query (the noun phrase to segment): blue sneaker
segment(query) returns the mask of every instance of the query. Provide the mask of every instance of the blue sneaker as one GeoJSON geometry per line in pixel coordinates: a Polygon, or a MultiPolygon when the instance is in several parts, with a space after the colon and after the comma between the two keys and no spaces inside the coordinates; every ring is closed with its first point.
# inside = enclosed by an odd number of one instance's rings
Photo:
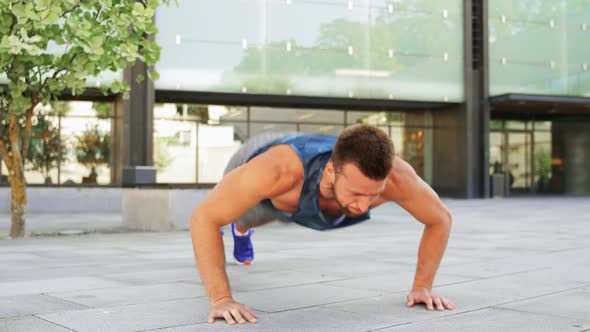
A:
{"type": "Polygon", "coordinates": [[[243,235],[237,235],[235,232],[235,226],[232,222],[231,227],[232,234],[234,239],[234,257],[237,263],[243,265],[249,265],[253,262],[254,258],[254,252],[251,240],[251,237],[253,233],[252,229],[248,230],[247,234],[243,235]]]}

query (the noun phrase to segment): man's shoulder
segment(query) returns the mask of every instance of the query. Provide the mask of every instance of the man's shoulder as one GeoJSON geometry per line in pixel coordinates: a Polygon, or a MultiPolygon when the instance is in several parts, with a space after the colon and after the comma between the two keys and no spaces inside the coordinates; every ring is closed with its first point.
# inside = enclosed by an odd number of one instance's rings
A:
{"type": "Polygon", "coordinates": [[[407,191],[413,189],[408,187],[415,185],[415,180],[417,176],[415,170],[409,163],[396,156],[393,163],[393,167],[386,181],[386,187],[384,192],[384,196],[389,201],[397,201],[405,197],[407,191]]]}
{"type": "Polygon", "coordinates": [[[265,198],[272,198],[290,191],[299,183],[303,177],[303,171],[301,166],[297,167],[297,163],[301,164],[295,152],[291,152],[280,145],[269,149],[253,158],[246,163],[233,170],[225,176],[223,182],[232,181],[237,186],[242,189],[246,187],[252,188],[256,188],[257,193],[261,195],[265,198]]]}
{"type": "Polygon", "coordinates": [[[271,166],[279,172],[281,176],[292,177],[296,178],[303,177],[304,169],[302,162],[297,152],[288,144],[281,144],[272,147],[257,157],[257,158],[264,159],[264,164],[267,166],[271,166]]]}

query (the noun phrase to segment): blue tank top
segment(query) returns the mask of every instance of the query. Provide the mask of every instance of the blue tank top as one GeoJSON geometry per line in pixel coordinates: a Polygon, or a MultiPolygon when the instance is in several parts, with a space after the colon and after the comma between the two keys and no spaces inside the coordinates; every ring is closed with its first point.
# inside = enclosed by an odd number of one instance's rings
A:
{"type": "Polygon", "coordinates": [[[280,213],[283,213],[287,219],[305,227],[317,230],[329,230],[353,225],[369,219],[371,215],[369,211],[357,217],[346,217],[332,220],[324,216],[319,207],[319,184],[324,169],[331,157],[332,151],[337,139],[335,136],[321,135],[304,135],[300,136],[291,136],[274,141],[258,150],[253,153],[248,159],[249,160],[263,153],[273,146],[284,144],[289,144],[299,156],[302,162],[304,169],[304,182],[297,208],[294,214],[289,215],[282,212],[275,208],[270,199],[263,200],[261,203],[272,208],[280,213]]]}

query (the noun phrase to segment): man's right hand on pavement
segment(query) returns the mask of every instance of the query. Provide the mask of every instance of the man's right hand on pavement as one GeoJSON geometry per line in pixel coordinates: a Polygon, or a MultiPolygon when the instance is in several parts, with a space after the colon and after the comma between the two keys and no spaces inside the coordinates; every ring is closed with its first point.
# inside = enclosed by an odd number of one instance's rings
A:
{"type": "Polygon", "coordinates": [[[243,304],[238,303],[229,297],[225,297],[212,304],[209,314],[208,319],[208,323],[213,323],[217,318],[224,319],[230,325],[234,325],[236,322],[240,324],[244,324],[247,322],[256,323],[256,316],[252,310],[247,306],[243,304]]]}

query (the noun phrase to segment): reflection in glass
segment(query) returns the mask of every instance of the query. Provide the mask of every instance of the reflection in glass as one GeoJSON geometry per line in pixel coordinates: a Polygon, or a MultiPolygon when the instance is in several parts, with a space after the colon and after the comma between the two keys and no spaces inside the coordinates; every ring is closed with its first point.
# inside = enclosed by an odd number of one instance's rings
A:
{"type": "Polygon", "coordinates": [[[490,129],[502,129],[504,124],[504,121],[500,120],[491,120],[489,125],[490,129]]]}
{"type": "Polygon", "coordinates": [[[248,117],[248,108],[244,106],[217,105],[189,104],[159,103],[154,106],[154,117],[157,119],[173,119],[198,121],[202,123],[218,124],[222,121],[246,121],[248,117]]]}
{"type": "Polygon", "coordinates": [[[402,112],[369,112],[259,107],[261,106],[237,107],[218,105],[204,105],[162,104],[157,107],[154,125],[154,164],[157,169],[157,181],[163,183],[214,183],[219,181],[222,177],[225,166],[233,154],[248,138],[267,132],[299,132],[309,134],[339,135],[345,128],[343,124],[345,120],[350,124],[361,123],[369,123],[377,126],[390,136],[395,147],[396,155],[408,161],[425,181],[432,182],[432,130],[429,112],[414,112],[410,114],[402,112]],[[187,106],[195,106],[202,110],[197,118],[185,120],[187,106]],[[410,127],[405,125],[408,118],[413,123],[421,126],[410,127]]]}
{"type": "Polygon", "coordinates": [[[64,162],[67,152],[68,147],[65,141],[61,137],[59,129],[59,118],[44,113],[33,119],[33,124],[31,132],[31,136],[26,158],[25,169],[25,175],[27,183],[36,184],[58,184],[58,168],[59,164],[64,162]]]}
{"type": "Polygon", "coordinates": [[[93,184],[97,184],[98,169],[105,166],[109,168],[111,145],[110,130],[106,131],[100,128],[100,124],[87,124],[86,128],[81,133],[75,137],[76,141],[74,148],[77,162],[90,170],[90,174],[86,177],[81,178],[83,183],[93,184]]]}
{"type": "Polygon", "coordinates": [[[198,177],[197,181],[200,183],[217,183],[223,176],[223,171],[234,153],[239,149],[241,142],[235,139],[234,127],[230,125],[222,125],[214,126],[199,124],[198,131],[198,177]]]}
{"type": "Polygon", "coordinates": [[[297,132],[297,124],[291,124],[269,123],[250,123],[250,137],[253,137],[262,133],[269,132],[297,132]]]}
{"type": "Polygon", "coordinates": [[[402,99],[463,101],[462,61],[463,43],[462,2],[458,0],[433,1],[351,1],[352,6],[342,1],[250,1],[218,0],[214,1],[185,1],[177,8],[160,7],[157,12],[159,32],[156,37],[158,44],[162,46],[162,57],[156,68],[161,74],[161,79],[156,82],[156,88],[184,90],[345,97],[388,99],[390,95],[402,99]],[[218,25],[217,17],[224,17],[227,24],[218,25]]]}
{"type": "Polygon", "coordinates": [[[197,171],[197,144],[196,140],[197,134],[197,123],[193,121],[170,120],[154,119],[154,165],[156,168],[156,183],[195,183],[197,171]]]}
{"type": "Polygon", "coordinates": [[[513,190],[526,191],[530,190],[531,184],[531,137],[531,133],[521,133],[507,132],[508,158],[507,162],[510,188],[513,190]]]}
{"type": "Polygon", "coordinates": [[[505,121],[505,128],[510,129],[518,129],[522,130],[526,129],[526,123],[528,122],[522,121],[505,121]]]}
{"type": "Polygon", "coordinates": [[[110,166],[112,161],[111,152],[113,143],[111,139],[112,132],[113,102],[91,102],[81,101],[63,102],[59,101],[40,106],[36,111],[37,116],[33,118],[31,137],[25,163],[25,176],[29,184],[111,184],[110,166]]]}
{"type": "Polygon", "coordinates": [[[335,110],[296,109],[284,108],[258,107],[254,106],[250,108],[251,115],[251,121],[262,121],[285,122],[310,123],[321,123],[342,125],[344,122],[344,112],[335,110]]]}
{"type": "Polygon", "coordinates": [[[498,0],[490,2],[488,21],[489,28],[490,72],[490,95],[498,95],[508,93],[525,93],[582,96],[590,96],[590,74],[583,69],[590,53],[590,43],[579,42],[590,38],[590,31],[582,29],[590,20],[590,11],[584,1],[529,0],[523,1],[498,0]]]}
{"type": "Polygon", "coordinates": [[[396,156],[401,158],[404,159],[404,140],[405,142],[404,133],[404,129],[401,127],[391,127],[390,133],[390,137],[394,146],[396,156]]]}
{"type": "Polygon", "coordinates": [[[191,120],[195,120],[195,121],[203,119],[206,121],[208,120],[208,105],[192,104],[181,104],[165,103],[163,104],[159,103],[154,105],[154,118],[159,119],[170,119],[191,120]]]}
{"type": "Polygon", "coordinates": [[[550,121],[537,121],[535,122],[534,123],[534,129],[537,130],[546,130],[550,131],[552,126],[552,122],[550,121]]]}
{"type": "Polygon", "coordinates": [[[535,191],[540,193],[549,192],[550,188],[549,184],[550,184],[552,173],[551,161],[552,157],[552,135],[550,131],[535,131],[534,136],[534,156],[535,170],[534,181],[535,191]]]}
{"type": "Polygon", "coordinates": [[[389,125],[394,126],[403,126],[405,123],[405,114],[401,112],[380,112],[376,113],[372,112],[356,112],[352,111],[347,113],[347,123],[350,125],[357,123],[362,123],[377,126],[389,125]]]}
{"type": "Polygon", "coordinates": [[[489,175],[498,174],[504,174],[504,133],[500,132],[490,132],[489,141],[489,175]]]}
{"type": "Polygon", "coordinates": [[[319,125],[307,124],[303,124],[299,126],[299,132],[307,134],[317,134],[337,136],[344,130],[344,125],[319,125]]]}
{"type": "Polygon", "coordinates": [[[248,108],[243,106],[223,106],[226,110],[220,117],[220,121],[246,121],[248,118],[248,108]]]}
{"type": "Polygon", "coordinates": [[[101,120],[94,118],[72,117],[61,118],[61,135],[68,148],[65,160],[61,165],[60,170],[60,180],[62,184],[110,184],[110,162],[111,140],[111,120],[101,120]]]}
{"type": "Polygon", "coordinates": [[[223,121],[222,120],[221,125],[228,125],[233,127],[234,141],[239,141],[237,142],[243,143],[249,138],[249,134],[248,123],[246,122],[237,122],[223,121]]]}
{"type": "Polygon", "coordinates": [[[431,143],[432,132],[431,128],[414,128],[408,127],[404,129],[403,154],[402,159],[408,162],[413,167],[417,174],[427,182],[431,182],[432,172],[432,163],[431,159],[432,151],[432,141],[431,143]]]}

